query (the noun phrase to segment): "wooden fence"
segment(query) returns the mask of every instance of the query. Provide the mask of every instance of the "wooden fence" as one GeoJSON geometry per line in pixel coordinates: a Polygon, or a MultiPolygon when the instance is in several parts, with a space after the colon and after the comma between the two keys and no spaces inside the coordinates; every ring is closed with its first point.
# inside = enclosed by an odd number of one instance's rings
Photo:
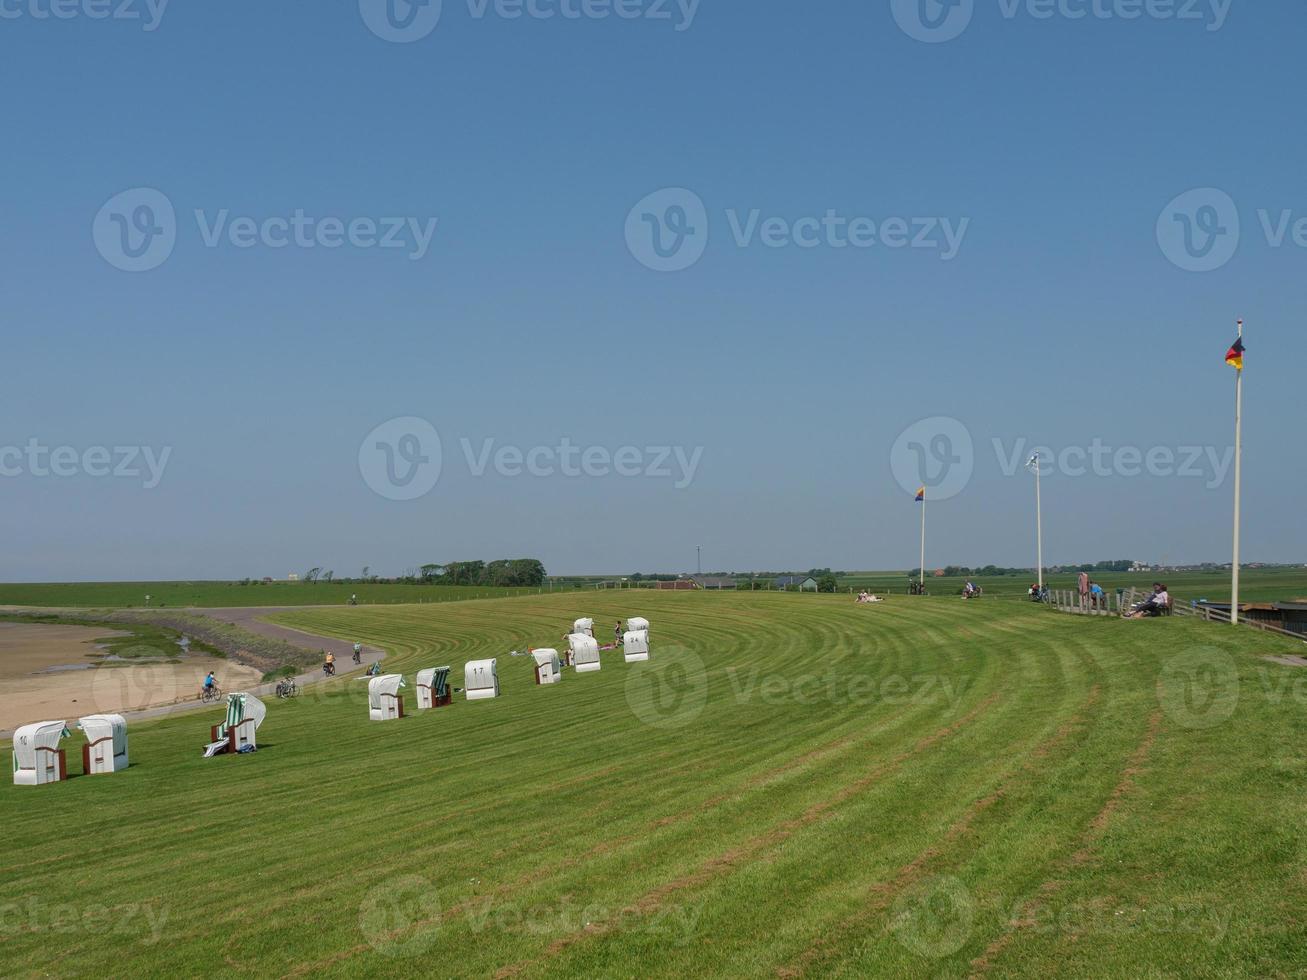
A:
{"type": "MultiPolygon", "coordinates": [[[[1076,590],[1050,590],[1048,603],[1051,607],[1061,612],[1084,615],[1122,616],[1129,612],[1135,604],[1146,600],[1150,593],[1132,587],[1119,592],[1105,593],[1100,603],[1094,604],[1089,598],[1083,599],[1076,590]]],[[[1190,605],[1180,601],[1175,601],[1173,596],[1172,614],[1197,618],[1207,621],[1230,624],[1231,617],[1228,611],[1203,604],[1190,605]]],[[[1279,635],[1302,642],[1307,642],[1303,636],[1271,624],[1244,617],[1239,618],[1240,625],[1279,635]]]]}

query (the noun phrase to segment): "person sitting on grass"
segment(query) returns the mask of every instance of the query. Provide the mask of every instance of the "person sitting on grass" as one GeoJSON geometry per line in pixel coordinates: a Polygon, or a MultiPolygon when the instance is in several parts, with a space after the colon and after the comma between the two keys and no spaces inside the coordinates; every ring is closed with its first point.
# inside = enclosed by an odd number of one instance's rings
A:
{"type": "Polygon", "coordinates": [[[1149,618],[1163,615],[1169,609],[1170,598],[1165,586],[1159,582],[1154,582],[1154,594],[1145,601],[1137,604],[1126,618],[1135,619],[1149,618]]]}

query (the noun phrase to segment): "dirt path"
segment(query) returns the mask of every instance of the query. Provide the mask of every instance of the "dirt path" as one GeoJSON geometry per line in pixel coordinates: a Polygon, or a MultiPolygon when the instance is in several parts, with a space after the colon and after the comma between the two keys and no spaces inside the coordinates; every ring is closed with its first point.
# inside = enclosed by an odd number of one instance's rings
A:
{"type": "MultiPolygon", "coordinates": [[[[15,650],[6,658],[4,641],[0,639],[0,678],[4,690],[0,700],[0,738],[8,738],[19,724],[59,717],[71,719],[87,714],[105,712],[121,713],[130,721],[200,710],[215,711],[214,705],[202,705],[192,694],[206,671],[213,667],[225,691],[244,691],[261,696],[275,696],[275,683],[261,683],[261,671],[232,661],[187,656],[177,664],[158,663],[33,674],[34,670],[82,662],[95,648],[90,641],[115,633],[110,629],[52,624],[0,624],[14,631],[15,650]]],[[[207,616],[263,636],[278,639],[317,653],[320,649],[334,653],[342,675],[361,671],[386,653],[380,648],[364,645],[362,666],[350,672],[353,643],[267,623],[259,617],[297,610],[301,607],[262,607],[229,609],[187,608],[186,613],[207,616]]],[[[320,667],[295,677],[300,686],[324,679],[320,667]]],[[[55,611],[5,607],[12,612],[55,611]]]]}

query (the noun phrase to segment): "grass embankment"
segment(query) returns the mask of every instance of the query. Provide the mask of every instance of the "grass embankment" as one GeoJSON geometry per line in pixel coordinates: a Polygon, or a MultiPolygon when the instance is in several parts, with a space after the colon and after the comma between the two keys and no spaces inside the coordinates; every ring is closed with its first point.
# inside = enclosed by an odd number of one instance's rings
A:
{"type": "Polygon", "coordinates": [[[363,683],[341,677],[290,703],[272,703],[255,756],[201,760],[198,750],[218,712],[134,726],[128,772],[40,788],[0,787],[0,816],[11,844],[0,864],[0,956],[9,975],[410,975],[623,976],[756,975],[1291,976],[1307,970],[1304,857],[1304,673],[1261,658],[1289,648],[1284,640],[1182,619],[1135,622],[1065,616],[1018,603],[898,598],[878,607],[855,606],[846,597],[602,593],[424,607],[303,610],[281,620],[390,648],[387,670],[451,664],[497,655],[504,696],[384,723],[368,722],[363,683]],[[615,617],[639,614],[653,620],[653,662],[630,666],[608,653],[602,671],[536,688],[529,661],[506,652],[553,642],[575,615],[592,615],[605,639],[615,617]]]}

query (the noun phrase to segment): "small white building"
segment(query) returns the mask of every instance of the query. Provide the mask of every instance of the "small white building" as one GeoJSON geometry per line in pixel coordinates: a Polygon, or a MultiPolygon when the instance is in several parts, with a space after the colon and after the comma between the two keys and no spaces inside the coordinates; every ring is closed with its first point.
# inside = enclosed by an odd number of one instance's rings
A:
{"type": "Polygon", "coordinates": [[[598,643],[593,637],[575,633],[568,636],[570,651],[570,663],[577,672],[589,672],[601,670],[599,648],[598,643]]]}
{"type": "Polygon", "coordinates": [[[535,662],[535,677],[537,685],[554,684],[561,681],[561,662],[557,650],[549,648],[532,650],[532,656],[535,662]]]}
{"type": "Polygon", "coordinates": [[[208,758],[225,752],[238,753],[242,748],[257,749],[256,733],[266,715],[266,707],[256,696],[246,693],[227,694],[227,710],[224,722],[211,727],[211,740],[204,750],[204,757],[208,758]]]}
{"type": "Polygon", "coordinates": [[[465,667],[465,690],[467,700],[491,699],[499,696],[499,684],[497,674],[497,658],[479,661],[468,662],[465,667]]]}
{"type": "Polygon", "coordinates": [[[56,782],[67,778],[65,751],[59,747],[60,740],[69,734],[64,720],[30,724],[18,728],[13,734],[13,781],[15,785],[38,785],[56,782]]]}
{"type": "Polygon", "coordinates": [[[594,623],[593,618],[579,618],[574,621],[572,632],[575,634],[580,634],[593,637],[593,631],[594,623]]]}
{"type": "Polygon", "coordinates": [[[629,663],[649,660],[649,639],[647,630],[639,630],[637,631],[629,631],[624,634],[623,646],[625,661],[629,663]]]}
{"type": "Polygon", "coordinates": [[[369,711],[369,720],[391,720],[404,717],[403,700],[400,690],[406,686],[403,675],[399,674],[373,676],[368,683],[369,711]]]}
{"type": "Polygon", "coordinates": [[[419,711],[452,704],[452,695],[449,685],[450,666],[420,670],[417,674],[416,683],[419,711]]]}
{"type": "Polygon", "coordinates": [[[109,774],[129,768],[126,719],[120,714],[84,716],[78,720],[77,727],[84,732],[87,741],[82,748],[84,772],[88,774],[109,774]]]}

